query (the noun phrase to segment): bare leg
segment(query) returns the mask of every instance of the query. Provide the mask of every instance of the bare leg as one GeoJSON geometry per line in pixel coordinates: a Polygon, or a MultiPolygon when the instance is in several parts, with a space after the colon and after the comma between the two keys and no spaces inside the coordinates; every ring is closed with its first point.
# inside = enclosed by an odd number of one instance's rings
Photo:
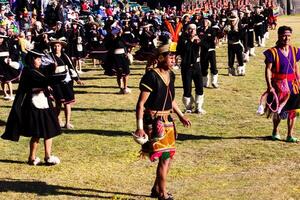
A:
{"type": "Polygon", "coordinates": [[[288,128],[288,132],[287,136],[290,137],[294,136],[293,135],[296,121],[296,117],[295,117],[291,119],[289,117],[287,121],[288,128]]]}
{"type": "Polygon", "coordinates": [[[119,88],[122,89],[122,85],[121,78],[122,78],[118,73],[117,78],[117,83],[119,88]]]}
{"type": "Polygon", "coordinates": [[[44,139],[44,143],[45,153],[45,157],[46,159],[50,157],[51,156],[52,146],[52,138],[48,139],[44,139]]]}
{"type": "Polygon", "coordinates": [[[4,93],[4,96],[8,96],[6,89],[6,85],[3,81],[1,84],[2,89],[4,93]]]}
{"type": "Polygon", "coordinates": [[[69,125],[70,129],[71,128],[73,127],[70,127],[71,113],[71,104],[65,104],[64,107],[65,114],[66,124],[65,125],[67,129],[69,125]]]}
{"type": "Polygon", "coordinates": [[[36,138],[32,137],[30,141],[30,147],[29,160],[35,160],[36,158],[36,154],[38,146],[39,140],[39,138],[36,138]]]}
{"type": "Polygon", "coordinates": [[[122,77],[124,86],[124,88],[127,88],[128,86],[129,75],[124,76],[122,77]]]}
{"type": "Polygon", "coordinates": [[[279,117],[277,113],[275,117],[275,115],[274,113],[273,120],[273,130],[272,134],[274,135],[278,134],[278,127],[280,123],[281,119],[279,117]]]}
{"type": "Polygon", "coordinates": [[[93,58],[93,65],[94,69],[96,66],[96,60],[97,59],[93,58]]]}
{"type": "Polygon", "coordinates": [[[166,189],[167,179],[167,175],[169,170],[170,164],[170,159],[164,159],[166,160],[160,159],[158,164],[157,171],[157,175],[155,183],[156,181],[159,190],[159,194],[161,197],[168,198],[167,190],[166,189]]]}
{"type": "Polygon", "coordinates": [[[7,82],[7,83],[9,94],[12,98],[13,94],[13,88],[11,80],[10,82],[7,82]]]}

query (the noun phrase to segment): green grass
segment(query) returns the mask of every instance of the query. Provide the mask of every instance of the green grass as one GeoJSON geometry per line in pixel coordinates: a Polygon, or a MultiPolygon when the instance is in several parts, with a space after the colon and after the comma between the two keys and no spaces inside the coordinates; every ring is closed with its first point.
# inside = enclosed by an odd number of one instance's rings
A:
{"type": "MultiPolygon", "coordinates": [[[[220,85],[220,89],[205,89],[205,102],[204,107],[208,113],[204,116],[189,115],[193,126],[189,129],[183,128],[176,118],[179,135],[177,142],[177,152],[168,179],[168,188],[177,200],[220,199],[300,199],[300,167],[299,163],[300,151],[299,144],[288,144],[283,141],[275,142],[268,140],[272,128],[270,120],[255,114],[260,96],[266,88],[264,77],[264,62],[262,52],[276,43],[276,31],[271,31],[271,37],[265,48],[256,48],[256,55],[247,65],[246,77],[227,77],[227,60],[226,47],[217,49],[220,85]]],[[[144,71],[145,65],[132,65],[132,74],[130,78],[130,86],[133,92],[129,95],[118,95],[115,78],[103,75],[103,71],[92,67],[88,60],[85,66],[86,72],[82,76],[85,82],[85,86],[75,86],[77,103],[73,106],[72,119],[75,129],[64,133],[54,139],[53,154],[58,155],[62,161],[60,165],[51,167],[41,166],[34,167],[26,165],[29,138],[23,138],[17,143],[0,140],[0,199],[147,199],[155,176],[156,164],[139,158],[139,147],[132,139],[129,133],[135,130],[135,106],[139,92],[138,83],[144,71]]],[[[293,40],[294,46],[300,46],[300,16],[280,17],[280,25],[291,25],[294,29],[293,40]]],[[[11,103],[0,99],[0,133],[4,130],[11,103]]],[[[182,109],[181,99],[183,90],[180,75],[177,70],[176,88],[176,100],[182,109]]],[[[284,139],[287,132],[285,120],[280,126],[280,133],[284,139]]],[[[38,155],[43,159],[43,146],[41,142],[38,155]]],[[[296,128],[299,130],[299,122],[296,128]]]]}

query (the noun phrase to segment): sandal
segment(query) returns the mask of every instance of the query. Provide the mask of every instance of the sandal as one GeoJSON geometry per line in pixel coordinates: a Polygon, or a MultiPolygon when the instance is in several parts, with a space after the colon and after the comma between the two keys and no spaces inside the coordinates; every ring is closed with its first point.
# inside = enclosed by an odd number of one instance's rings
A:
{"type": "Polygon", "coordinates": [[[299,139],[295,137],[291,136],[287,136],[286,142],[292,143],[296,143],[299,142],[299,139]]]}
{"type": "MultiPolygon", "coordinates": [[[[157,192],[155,188],[152,188],[151,191],[150,197],[153,198],[159,198],[159,192],[157,192]]],[[[168,196],[173,198],[172,194],[169,192],[167,192],[168,196]]]]}
{"type": "Polygon", "coordinates": [[[49,158],[44,158],[45,164],[48,165],[56,165],[60,163],[60,159],[58,157],[54,156],[50,156],[49,158]]]}
{"type": "Polygon", "coordinates": [[[168,196],[166,199],[163,195],[162,197],[158,197],[158,200],[174,200],[173,196],[169,195],[168,196]]]}
{"type": "Polygon", "coordinates": [[[34,165],[35,166],[39,164],[40,164],[41,161],[39,157],[37,157],[33,160],[28,159],[28,162],[26,162],[30,165],[34,165]]]}

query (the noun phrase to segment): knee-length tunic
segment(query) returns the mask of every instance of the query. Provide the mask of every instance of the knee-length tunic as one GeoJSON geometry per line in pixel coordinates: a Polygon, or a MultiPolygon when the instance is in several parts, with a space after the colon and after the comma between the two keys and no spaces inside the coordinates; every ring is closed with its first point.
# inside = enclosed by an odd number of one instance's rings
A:
{"type": "Polygon", "coordinates": [[[296,63],[300,60],[300,49],[290,46],[289,51],[288,57],[284,55],[279,48],[275,47],[269,49],[264,52],[265,58],[265,63],[272,63],[272,76],[271,83],[275,90],[279,100],[279,106],[283,108],[280,113],[280,117],[284,119],[288,117],[294,117],[295,113],[300,111],[300,96],[299,89],[300,91],[299,75],[296,74],[296,68],[298,67],[296,63]]]}

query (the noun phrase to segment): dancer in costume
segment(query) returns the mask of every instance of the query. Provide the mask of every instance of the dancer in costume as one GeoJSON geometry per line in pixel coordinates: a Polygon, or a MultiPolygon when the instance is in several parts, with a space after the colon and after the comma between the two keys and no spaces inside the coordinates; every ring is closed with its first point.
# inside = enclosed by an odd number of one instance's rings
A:
{"type": "Polygon", "coordinates": [[[175,100],[175,89],[174,87],[175,75],[171,70],[175,63],[175,53],[170,51],[170,44],[160,46],[157,68],[148,71],[143,77],[140,83],[140,88],[141,92],[137,104],[136,109],[137,129],[135,133],[136,136],[142,137],[146,135],[149,137],[149,141],[142,145],[142,151],[144,154],[148,154],[151,161],[159,160],[156,177],[151,193],[151,197],[163,200],[166,199],[171,200],[173,199],[172,195],[167,192],[166,187],[166,180],[172,158],[175,153],[175,144],[176,134],[173,120],[171,116],[171,111],[175,112],[182,123],[187,127],[191,125],[191,122],[181,112],[175,100]]]}
{"type": "Polygon", "coordinates": [[[287,26],[283,26],[278,29],[278,40],[275,47],[269,49],[264,52],[265,58],[266,68],[265,75],[267,84],[268,92],[275,92],[278,97],[279,102],[278,109],[274,110],[267,109],[268,116],[273,116],[273,125],[272,140],[280,140],[280,136],[278,131],[278,127],[281,119],[287,119],[288,125],[287,142],[298,142],[299,140],[293,136],[296,119],[296,115],[299,111],[300,105],[299,82],[300,78],[299,69],[297,63],[300,59],[300,49],[292,46],[290,44],[292,33],[292,29],[287,26]]]}
{"type": "Polygon", "coordinates": [[[67,71],[65,79],[58,83],[52,86],[53,90],[54,97],[56,102],[57,116],[59,116],[61,109],[61,104],[64,104],[65,118],[66,121],[65,124],[61,124],[64,128],[68,129],[72,129],[75,127],[70,123],[71,119],[71,106],[75,101],[74,90],[73,92],[74,79],[79,85],[83,85],[83,82],[79,78],[79,76],[76,71],[69,57],[64,53],[63,48],[65,48],[67,44],[64,40],[64,38],[59,38],[61,39],[56,39],[49,41],[53,49],[53,53],[51,55],[54,61],[57,65],[57,70],[56,68],[55,74],[59,74],[62,72],[67,71]]]}
{"type": "Polygon", "coordinates": [[[54,108],[50,97],[49,86],[54,83],[62,80],[67,75],[64,73],[52,76],[53,72],[56,67],[55,65],[47,66],[41,66],[41,57],[45,55],[36,50],[30,50],[26,56],[26,68],[24,68],[14,102],[7,121],[5,132],[1,137],[7,140],[18,141],[20,136],[31,137],[30,144],[30,152],[28,160],[28,164],[33,165],[38,165],[41,160],[36,156],[38,145],[40,138],[44,138],[45,155],[44,159],[47,164],[52,165],[59,164],[60,162],[59,158],[51,154],[52,142],[52,138],[60,134],[60,128],[54,108]]]}

